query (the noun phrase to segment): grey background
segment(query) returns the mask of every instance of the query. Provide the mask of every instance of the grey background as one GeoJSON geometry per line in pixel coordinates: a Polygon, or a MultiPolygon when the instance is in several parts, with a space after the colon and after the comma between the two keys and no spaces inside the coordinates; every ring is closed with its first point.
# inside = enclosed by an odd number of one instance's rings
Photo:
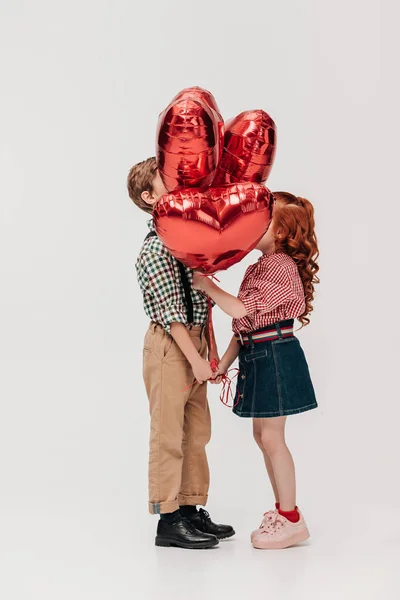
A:
{"type": "MultiPolygon", "coordinates": [[[[0,517],[1,595],[8,600],[35,599],[188,598],[229,598],[265,592],[287,598],[398,598],[393,566],[399,549],[398,484],[398,254],[398,7],[396,2],[367,0],[209,2],[48,1],[1,0],[0,221],[0,517]],[[211,554],[156,550],[152,544],[156,521],[147,515],[147,468],[148,408],[141,377],[142,338],[147,327],[133,265],[146,231],[146,217],[131,204],[124,186],[129,166],[153,153],[156,117],[180,88],[200,84],[214,92],[225,119],[249,108],[265,108],[278,125],[278,153],[268,186],[308,197],[315,205],[321,253],[321,280],[311,326],[299,334],[310,363],[321,409],[289,420],[289,439],[297,464],[299,500],[313,534],[312,546],[277,554],[253,553],[247,536],[272,501],[249,421],[236,418],[220,404],[215,387],[210,390],[214,436],[209,448],[212,482],[209,508],[216,519],[234,523],[238,538],[211,554]]],[[[221,276],[222,286],[235,293],[247,264],[257,259],[255,253],[221,276]]],[[[222,351],[230,335],[230,320],[215,310],[215,326],[222,351]]]]}

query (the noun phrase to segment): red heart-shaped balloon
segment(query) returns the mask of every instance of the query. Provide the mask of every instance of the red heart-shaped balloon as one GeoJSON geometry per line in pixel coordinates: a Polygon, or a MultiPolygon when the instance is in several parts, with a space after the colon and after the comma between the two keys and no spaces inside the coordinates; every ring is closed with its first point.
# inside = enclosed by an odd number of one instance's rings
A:
{"type": "Polygon", "coordinates": [[[223,154],[217,170],[213,185],[217,185],[248,181],[262,183],[266,181],[272,168],[276,150],[276,126],[271,117],[263,110],[244,111],[226,123],[223,154]]]}
{"type": "Polygon", "coordinates": [[[215,111],[218,117],[219,121],[221,121],[223,126],[223,120],[221,115],[215,98],[211,92],[202,88],[197,86],[193,86],[182,90],[173,98],[172,102],[183,99],[192,98],[196,98],[202,101],[215,111]]]}
{"type": "Polygon", "coordinates": [[[196,98],[209,106],[214,112],[214,116],[219,132],[219,138],[218,142],[220,153],[218,161],[221,159],[224,145],[224,140],[225,126],[223,118],[221,114],[215,98],[211,92],[203,88],[196,86],[183,89],[175,96],[172,102],[179,100],[182,100],[190,98],[196,98]]]}
{"type": "Polygon", "coordinates": [[[157,143],[157,163],[160,175],[167,189],[171,191],[185,187],[208,187],[214,178],[218,164],[222,154],[224,127],[223,121],[214,98],[211,93],[200,88],[188,88],[180,92],[160,115],[158,125],[156,137],[157,143]]]}
{"type": "Polygon", "coordinates": [[[256,245],[268,228],[272,217],[273,197],[270,191],[262,185],[250,182],[209,188],[203,191],[188,188],[163,196],[158,202],[154,211],[154,216],[157,233],[171,254],[189,267],[210,274],[226,269],[243,259],[256,245]]]}

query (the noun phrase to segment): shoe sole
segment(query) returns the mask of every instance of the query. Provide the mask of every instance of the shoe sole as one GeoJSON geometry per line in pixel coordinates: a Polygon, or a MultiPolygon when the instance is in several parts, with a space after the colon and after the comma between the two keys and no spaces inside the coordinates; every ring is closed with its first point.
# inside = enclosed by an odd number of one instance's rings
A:
{"type": "Polygon", "coordinates": [[[234,530],[230,533],[216,536],[218,540],[222,540],[227,539],[234,536],[237,533],[234,530]]]}
{"type": "Polygon", "coordinates": [[[213,548],[219,544],[218,538],[214,540],[216,541],[197,543],[199,544],[187,544],[170,539],[161,538],[155,537],[155,545],[161,547],[175,547],[187,549],[209,549],[213,548]]]}
{"type": "Polygon", "coordinates": [[[299,533],[290,537],[286,540],[281,542],[267,542],[257,541],[256,539],[252,539],[253,547],[257,549],[285,549],[289,547],[294,546],[303,542],[307,540],[310,536],[308,529],[305,529],[299,533]]]}
{"type": "Polygon", "coordinates": [[[250,538],[251,542],[253,542],[253,540],[256,536],[257,535],[260,533],[260,528],[259,530],[252,532],[250,538]]]}

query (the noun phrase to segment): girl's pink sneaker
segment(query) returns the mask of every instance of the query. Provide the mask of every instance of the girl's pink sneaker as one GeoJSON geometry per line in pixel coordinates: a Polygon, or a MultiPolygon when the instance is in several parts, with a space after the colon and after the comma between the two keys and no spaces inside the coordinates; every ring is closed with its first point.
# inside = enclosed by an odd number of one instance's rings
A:
{"type": "Polygon", "coordinates": [[[293,523],[275,511],[275,514],[272,519],[268,520],[252,538],[253,546],[258,549],[283,549],[301,543],[309,538],[309,533],[303,517],[300,512],[300,519],[297,523],[293,523]]]}
{"type": "Polygon", "coordinates": [[[254,530],[251,534],[251,541],[253,541],[254,536],[260,533],[261,529],[274,519],[275,515],[278,513],[277,509],[273,509],[275,510],[266,511],[268,512],[264,513],[262,521],[258,529],[254,530]]]}

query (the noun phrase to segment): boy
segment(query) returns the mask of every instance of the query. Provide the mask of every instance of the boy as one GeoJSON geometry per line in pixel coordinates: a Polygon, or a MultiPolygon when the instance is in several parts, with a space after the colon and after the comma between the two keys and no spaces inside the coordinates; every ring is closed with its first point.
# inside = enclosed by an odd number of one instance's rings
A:
{"type": "MultiPolygon", "coordinates": [[[[208,304],[204,296],[192,288],[193,272],[173,258],[156,234],[151,220],[150,231],[145,240],[136,264],[137,274],[144,300],[145,311],[151,321],[144,343],[143,375],[150,405],[149,510],[151,514],[160,514],[155,543],[159,546],[176,546],[184,548],[209,548],[217,545],[220,539],[231,537],[235,532],[230,525],[216,525],[204,509],[198,510],[196,505],[206,505],[209,483],[209,473],[205,447],[212,434],[205,382],[214,376],[207,359],[219,358],[208,352],[207,328],[208,304]]],[[[155,157],[133,166],[129,173],[127,183],[129,195],[135,204],[150,215],[158,199],[167,192],[157,170],[155,157]]]]}

